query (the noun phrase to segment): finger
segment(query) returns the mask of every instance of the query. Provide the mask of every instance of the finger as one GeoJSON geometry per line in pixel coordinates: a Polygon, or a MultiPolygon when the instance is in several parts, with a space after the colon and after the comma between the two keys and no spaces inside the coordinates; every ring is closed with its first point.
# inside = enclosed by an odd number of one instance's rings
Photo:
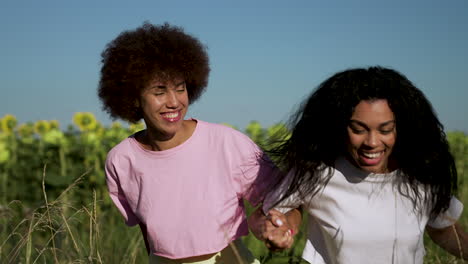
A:
{"type": "Polygon", "coordinates": [[[287,221],[286,216],[282,214],[278,215],[276,214],[274,214],[270,216],[270,220],[275,226],[280,227],[284,225],[287,221]]]}
{"type": "Polygon", "coordinates": [[[276,246],[276,247],[285,248],[289,245],[292,237],[292,235],[289,229],[282,228],[280,229],[278,228],[269,233],[267,240],[272,244],[276,246]]]}
{"type": "Polygon", "coordinates": [[[272,233],[278,228],[274,226],[269,222],[265,224],[264,229],[262,233],[262,237],[264,240],[268,240],[272,235],[272,233]]]}
{"type": "Polygon", "coordinates": [[[284,241],[283,241],[279,244],[277,245],[279,246],[283,249],[287,249],[291,248],[292,244],[293,246],[294,240],[292,236],[287,236],[289,237],[286,237],[284,241]]]}
{"type": "Polygon", "coordinates": [[[274,229],[278,228],[284,225],[287,220],[285,219],[287,218],[276,217],[278,216],[271,216],[271,215],[265,220],[264,225],[267,229],[269,228],[274,229]]]}

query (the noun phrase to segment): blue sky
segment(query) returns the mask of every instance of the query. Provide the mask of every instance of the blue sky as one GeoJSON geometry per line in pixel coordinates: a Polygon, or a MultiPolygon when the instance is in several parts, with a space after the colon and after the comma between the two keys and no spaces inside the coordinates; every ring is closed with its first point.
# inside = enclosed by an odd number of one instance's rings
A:
{"type": "Polygon", "coordinates": [[[246,1],[242,0],[232,1],[148,1],[22,1],[0,2],[0,90],[0,117],[8,113],[15,115],[19,122],[58,119],[63,127],[71,123],[74,112],[92,111],[102,123],[109,125],[111,121],[101,108],[96,92],[100,67],[100,55],[106,44],[122,31],[140,26],[145,21],[157,24],[165,22],[184,27],[187,32],[197,37],[208,46],[212,69],[206,93],[191,106],[188,116],[212,122],[225,122],[243,128],[252,120],[257,120],[265,127],[286,120],[295,107],[321,82],[334,73],[348,68],[380,65],[393,68],[403,73],[428,96],[447,131],[462,130],[468,133],[468,0],[435,1],[431,0],[399,1],[370,0],[354,1],[314,1],[310,0],[284,1],[270,0],[246,1]]]}

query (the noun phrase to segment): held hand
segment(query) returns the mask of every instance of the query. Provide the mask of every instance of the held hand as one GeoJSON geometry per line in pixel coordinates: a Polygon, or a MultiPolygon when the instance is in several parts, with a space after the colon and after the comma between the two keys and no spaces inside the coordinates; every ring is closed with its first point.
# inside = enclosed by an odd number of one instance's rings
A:
{"type": "Polygon", "coordinates": [[[258,207],[248,218],[248,225],[251,231],[258,240],[265,241],[267,238],[267,227],[266,223],[271,221],[268,220],[261,207],[258,207]]]}
{"type": "Polygon", "coordinates": [[[264,214],[261,208],[259,208],[249,216],[248,220],[248,224],[251,231],[258,240],[264,241],[266,246],[271,250],[279,250],[286,249],[291,247],[294,241],[293,237],[295,233],[289,224],[285,215],[276,210],[273,209],[268,212],[268,217],[264,214]]]}
{"type": "Polygon", "coordinates": [[[294,241],[294,232],[289,224],[285,215],[276,210],[273,209],[268,212],[267,220],[265,223],[265,230],[264,237],[266,235],[265,244],[270,250],[275,251],[283,250],[291,247],[294,241]]]}

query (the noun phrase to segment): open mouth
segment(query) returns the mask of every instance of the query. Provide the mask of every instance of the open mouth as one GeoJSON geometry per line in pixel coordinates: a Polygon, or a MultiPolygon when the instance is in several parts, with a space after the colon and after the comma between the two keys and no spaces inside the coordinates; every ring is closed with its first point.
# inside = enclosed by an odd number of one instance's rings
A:
{"type": "Polygon", "coordinates": [[[368,166],[372,166],[378,164],[382,159],[385,152],[386,151],[374,152],[362,152],[362,151],[358,153],[360,161],[361,161],[362,165],[368,166]]]}
{"type": "Polygon", "coordinates": [[[360,155],[361,155],[368,159],[376,159],[382,156],[380,155],[383,155],[384,151],[380,151],[382,152],[377,152],[371,153],[361,152],[360,155]]]}
{"type": "Polygon", "coordinates": [[[181,119],[181,115],[180,111],[175,111],[177,112],[171,112],[163,113],[162,116],[164,120],[171,122],[175,122],[181,119]]]}

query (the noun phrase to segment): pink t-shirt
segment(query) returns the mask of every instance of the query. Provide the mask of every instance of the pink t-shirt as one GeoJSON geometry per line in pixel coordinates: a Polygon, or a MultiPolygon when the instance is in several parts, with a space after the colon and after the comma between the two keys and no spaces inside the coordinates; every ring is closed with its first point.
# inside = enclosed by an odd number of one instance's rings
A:
{"type": "Polygon", "coordinates": [[[273,182],[273,174],[277,170],[268,159],[264,157],[262,151],[245,135],[238,131],[222,125],[209,123],[197,120],[197,126],[192,136],[182,144],[171,149],[162,151],[152,151],[144,149],[132,136],[122,141],[109,152],[106,163],[106,172],[107,184],[111,198],[124,217],[127,225],[132,226],[141,222],[147,226],[147,237],[152,253],[169,258],[183,258],[219,252],[233,240],[248,233],[243,202],[243,197],[255,205],[263,199],[260,194],[273,182]]]}

